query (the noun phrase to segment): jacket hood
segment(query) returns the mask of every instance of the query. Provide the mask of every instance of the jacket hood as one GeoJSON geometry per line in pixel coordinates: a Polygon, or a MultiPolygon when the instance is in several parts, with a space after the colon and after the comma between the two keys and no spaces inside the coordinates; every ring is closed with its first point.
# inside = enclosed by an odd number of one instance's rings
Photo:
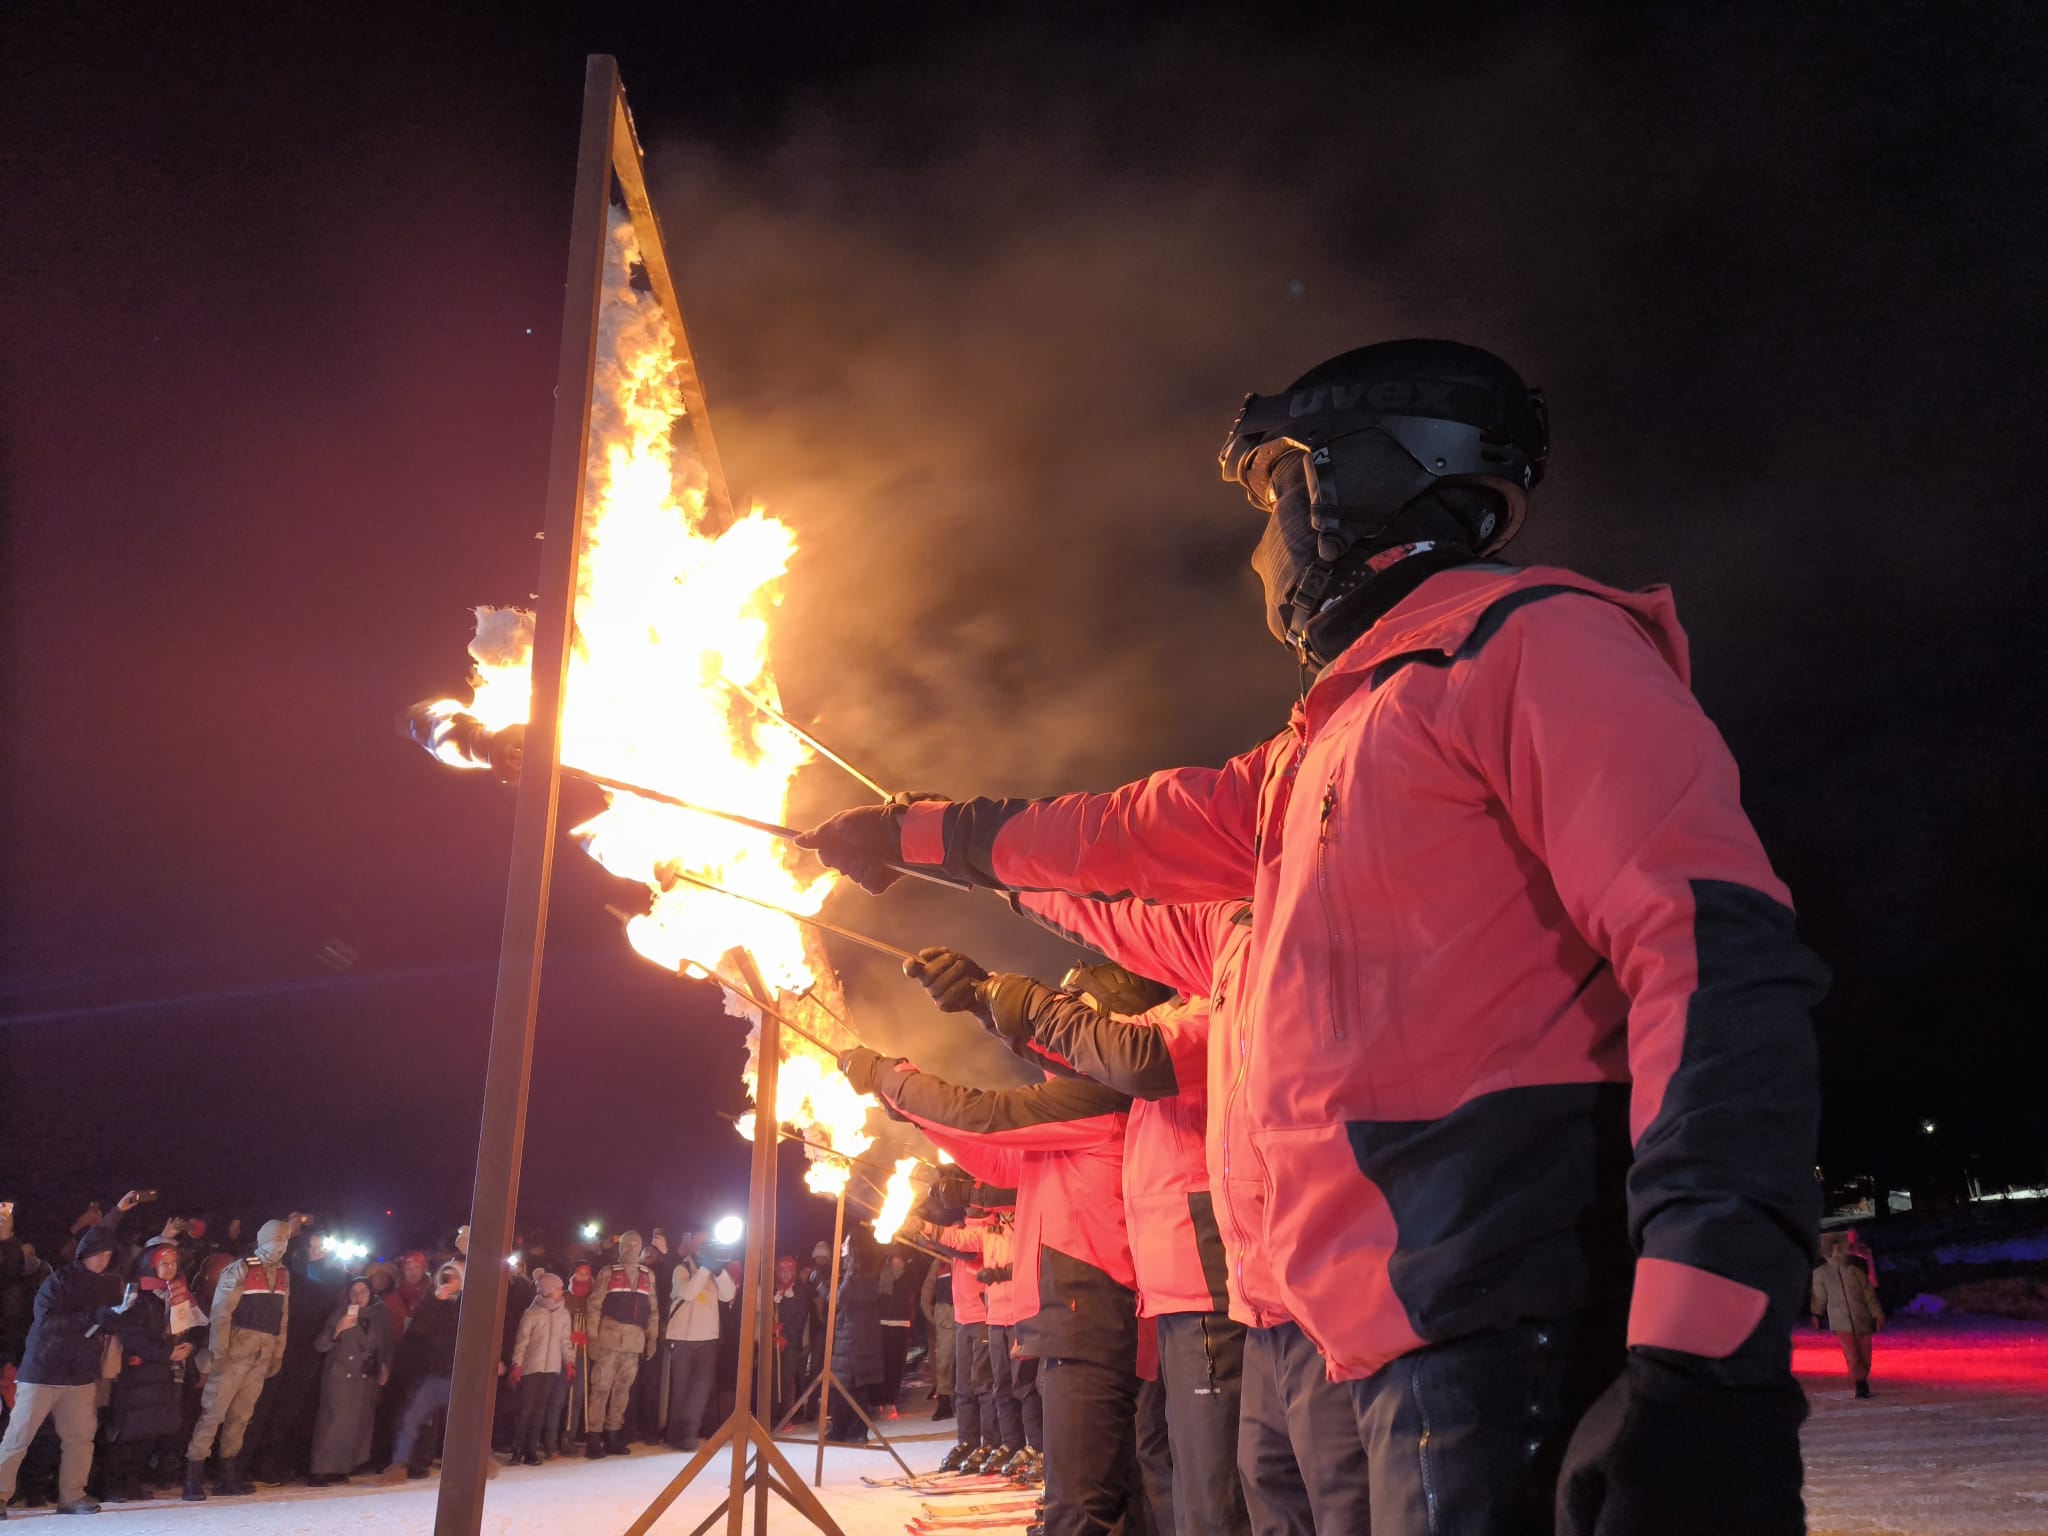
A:
{"type": "Polygon", "coordinates": [[[118,1242],[111,1230],[104,1227],[91,1227],[81,1234],[76,1244],[73,1257],[73,1262],[81,1262],[100,1252],[114,1252],[118,1247],[118,1242]]]}

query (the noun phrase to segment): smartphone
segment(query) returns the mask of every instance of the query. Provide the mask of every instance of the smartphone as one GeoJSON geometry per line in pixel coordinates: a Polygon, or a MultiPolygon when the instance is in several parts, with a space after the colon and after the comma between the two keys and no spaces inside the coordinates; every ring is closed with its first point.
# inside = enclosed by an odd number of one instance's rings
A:
{"type": "Polygon", "coordinates": [[[359,1304],[352,1303],[347,1306],[346,1313],[347,1317],[351,1319],[355,1319],[359,1317],[360,1308],[359,1304]]]}
{"type": "Polygon", "coordinates": [[[145,1189],[137,1192],[138,1203],[149,1203],[159,1199],[159,1192],[154,1189],[145,1189]]]}

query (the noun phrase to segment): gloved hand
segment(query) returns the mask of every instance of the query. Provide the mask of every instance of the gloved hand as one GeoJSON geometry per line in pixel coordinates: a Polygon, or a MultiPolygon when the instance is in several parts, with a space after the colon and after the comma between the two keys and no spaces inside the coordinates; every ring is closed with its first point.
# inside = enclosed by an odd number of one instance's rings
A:
{"type": "Polygon", "coordinates": [[[1023,1055],[1022,1048],[1034,1035],[1034,1017],[1044,1001],[1057,995],[1054,990],[1030,977],[1011,973],[999,973],[990,977],[981,990],[984,1002],[981,1016],[995,1035],[1023,1055]]]}
{"type": "Polygon", "coordinates": [[[887,1058],[867,1047],[855,1047],[840,1057],[838,1063],[841,1072],[858,1093],[876,1095],[882,1078],[902,1062],[904,1058],[887,1058]]]}
{"type": "Polygon", "coordinates": [[[989,979],[989,973],[969,956],[947,947],[929,947],[921,950],[903,965],[904,974],[921,983],[941,1012],[983,1013],[980,984],[989,979]]]}
{"type": "Polygon", "coordinates": [[[1557,1536],[1801,1536],[1805,1529],[1799,1427],[1807,1412],[1804,1394],[1788,1374],[1779,1382],[1761,1386],[1729,1386],[1659,1357],[1632,1350],[1625,1369],[1582,1419],[1568,1446],[1557,1489],[1557,1536]]]}
{"type": "Polygon", "coordinates": [[[901,873],[887,866],[901,862],[901,803],[861,806],[839,813],[793,839],[797,847],[814,851],[823,863],[850,878],[871,894],[881,894],[901,878],[901,873]]]}

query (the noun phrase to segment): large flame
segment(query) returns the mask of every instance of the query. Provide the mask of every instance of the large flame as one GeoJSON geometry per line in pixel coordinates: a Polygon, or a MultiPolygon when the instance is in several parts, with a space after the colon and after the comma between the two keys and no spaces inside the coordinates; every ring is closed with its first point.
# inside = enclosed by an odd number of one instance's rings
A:
{"type": "MultiPolygon", "coordinates": [[[[563,764],[766,821],[783,822],[790,781],[811,755],[799,738],[755,712],[729,684],[780,705],[767,660],[768,627],[795,542],[792,530],[757,507],[720,530],[707,526],[704,467],[690,451],[670,326],[657,298],[632,280],[641,255],[631,220],[614,209],[609,229],[585,487],[584,536],[561,728],[563,764]]],[[[674,879],[675,869],[801,913],[819,911],[835,877],[803,878],[793,871],[787,846],[768,834],[621,793],[573,834],[612,873],[647,885],[652,909],[626,925],[634,949],[667,969],[706,973],[736,948],[750,953],[765,983],[787,996],[823,981],[802,927],[791,919],[674,879]]],[[[515,608],[479,608],[471,652],[473,700],[435,706],[469,713],[496,730],[528,719],[533,616],[515,608]]],[[[789,1036],[776,1109],[778,1121],[850,1155],[866,1149],[868,1099],[854,1093],[829,1058],[789,1036]]],[[[843,1161],[813,1158],[811,1186],[835,1194],[848,1177],[843,1161]]]]}
{"type": "Polygon", "coordinates": [[[920,1160],[914,1156],[896,1160],[894,1171],[887,1183],[881,1208],[871,1224],[876,1241],[885,1244],[893,1242],[912,1210],[918,1188],[912,1176],[920,1160]]]}

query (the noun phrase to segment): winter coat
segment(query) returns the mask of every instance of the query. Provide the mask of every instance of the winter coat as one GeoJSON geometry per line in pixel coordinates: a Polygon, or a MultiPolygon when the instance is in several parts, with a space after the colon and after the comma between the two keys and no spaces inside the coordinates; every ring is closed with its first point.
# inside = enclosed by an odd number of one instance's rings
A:
{"type": "Polygon", "coordinates": [[[938,1228],[933,1234],[935,1241],[952,1256],[952,1297],[956,1323],[973,1325],[988,1322],[987,1286],[978,1278],[982,1266],[982,1244],[988,1218],[971,1216],[965,1224],[938,1228]]]}
{"type": "Polygon", "coordinates": [[[192,1358],[174,1362],[172,1354],[181,1343],[205,1344],[203,1325],[175,1335],[170,1331],[166,1293],[160,1290],[139,1291],[126,1311],[113,1314],[107,1328],[119,1337],[124,1361],[112,1383],[105,1429],[109,1442],[134,1442],[177,1434],[181,1427],[186,1379],[197,1371],[192,1358]]]}
{"type": "Polygon", "coordinates": [[[221,1269],[208,1311],[211,1326],[210,1349],[213,1360],[247,1359],[263,1362],[267,1376],[275,1376],[284,1363],[292,1274],[284,1264],[268,1265],[252,1257],[234,1261],[221,1269]]]}
{"type": "MultiPolygon", "coordinates": [[[[1017,1188],[1011,1286],[1019,1342],[1026,1353],[1043,1358],[1075,1358],[1126,1370],[1134,1369],[1136,1342],[1135,1278],[1121,1189],[1129,1097],[1095,1082],[1069,1077],[1000,1091],[962,1088],[898,1061],[883,1073],[876,1091],[979,1180],[1017,1188]]],[[[991,1298],[990,1318],[996,1320],[998,1303],[991,1298]]]]}
{"type": "Polygon", "coordinates": [[[1824,1320],[1829,1328],[1836,1332],[1865,1335],[1874,1333],[1882,1327],[1885,1317],[1864,1265],[1856,1256],[1837,1251],[1812,1272],[1809,1301],[1812,1314],[1824,1320]]]}
{"type": "Polygon", "coordinates": [[[879,1299],[874,1271],[857,1266],[849,1266],[841,1281],[831,1363],[834,1374],[849,1387],[878,1385],[885,1380],[886,1369],[881,1337],[879,1299]]]}
{"type": "Polygon", "coordinates": [[[1135,1020],[1102,1015],[1087,1001],[1047,988],[1034,1000],[1030,1049],[1134,1097],[1126,1134],[1123,1191],[1142,1316],[1225,1310],[1230,1305],[1229,1259],[1213,1202],[1207,1143],[1211,1006],[1207,997],[1226,952],[1249,942],[1249,904],[1222,903],[1187,914],[1138,902],[1093,902],[1051,892],[1020,895],[1018,906],[1041,923],[1192,999],[1164,1005],[1135,1020]]]}
{"type": "Polygon", "coordinates": [[[356,1326],[336,1332],[346,1311],[346,1301],[332,1309],[313,1345],[323,1356],[309,1470],[315,1475],[345,1475],[369,1461],[382,1375],[390,1367],[398,1345],[392,1314],[375,1298],[359,1312],[356,1326]]]}
{"type": "Polygon", "coordinates": [[[672,1304],[665,1330],[665,1338],[677,1341],[712,1341],[721,1338],[720,1304],[733,1302],[737,1288],[723,1266],[677,1264],[672,1273],[672,1304]]]}
{"type": "Polygon", "coordinates": [[[558,1374],[574,1363],[574,1347],[571,1341],[572,1321],[570,1310],[565,1301],[550,1307],[543,1298],[537,1296],[520,1316],[511,1352],[510,1365],[525,1374],[558,1374]]]}
{"type": "Polygon", "coordinates": [[[1813,1256],[1817,1068],[1809,1013],[1826,973],[1796,937],[1788,899],[1741,808],[1734,761],[1688,689],[1687,649],[1667,592],[1620,593],[1565,571],[1480,564],[1433,574],[1324,669],[1278,737],[1217,769],[1172,769],[1112,792],[1033,801],[918,802],[901,818],[904,859],[997,887],[1171,903],[1252,902],[1252,936],[1236,972],[1219,978],[1212,1021],[1212,1186],[1225,1238],[1272,1264],[1239,1287],[1249,1311],[1299,1321],[1339,1379],[1360,1379],[1421,1345],[1632,1298],[1628,1341],[1733,1362],[1725,1374],[1782,1368],[1813,1256]]]}
{"type": "Polygon", "coordinates": [[[643,1263],[634,1265],[609,1264],[595,1272],[591,1296],[589,1346],[592,1351],[631,1351],[651,1358],[661,1336],[662,1308],[654,1286],[654,1271],[643,1263]]]}
{"type": "Polygon", "coordinates": [[[78,1241],[75,1259],[52,1271],[36,1293],[30,1327],[17,1379],[22,1383],[58,1386],[87,1385],[99,1381],[104,1342],[98,1330],[109,1324],[126,1288],[120,1276],[112,1272],[94,1273],[83,1260],[114,1245],[113,1227],[105,1225],[88,1230],[78,1241]]]}
{"type": "Polygon", "coordinates": [[[457,1328],[461,1304],[461,1295],[446,1300],[430,1293],[414,1310],[401,1342],[406,1372],[409,1378],[437,1375],[453,1376],[457,1328]]]}

